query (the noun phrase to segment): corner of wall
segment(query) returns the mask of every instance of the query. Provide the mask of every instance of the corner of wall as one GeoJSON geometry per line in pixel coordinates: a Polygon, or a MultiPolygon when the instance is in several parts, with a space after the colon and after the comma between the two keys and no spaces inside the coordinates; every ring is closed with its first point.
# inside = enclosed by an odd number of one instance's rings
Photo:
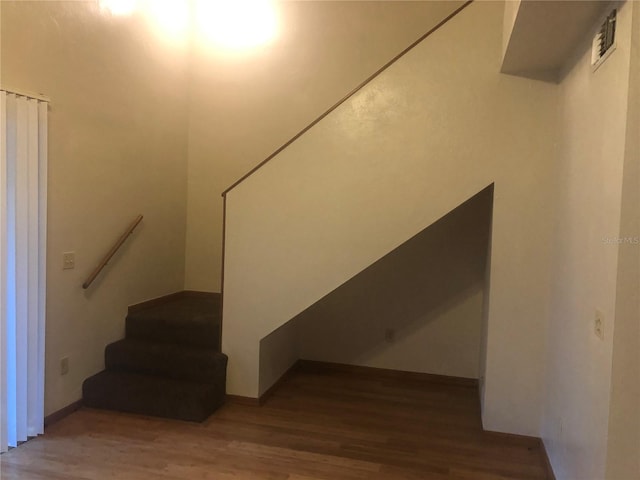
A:
{"type": "Polygon", "coordinates": [[[633,6],[632,34],[631,39],[628,110],[627,115],[625,154],[622,185],[621,219],[619,237],[623,242],[619,248],[615,321],[613,331],[613,348],[611,390],[609,414],[606,479],[611,480],[626,478],[640,478],[640,378],[640,4],[630,2],[633,6]]]}
{"type": "Polygon", "coordinates": [[[260,341],[259,390],[259,396],[261,396],[273,386],[300,358],[298,340],[298,324],[295,319],[286,323],[265,337],[260,341]]]}
{"type": "MultiPolygon", "coordinates": [[[[546,353],[545,405],[541,419],[542,437],[556,474],[560,478],[604,478],[610,462],[608,457],[611,413],[616,408],[614,397],[610,393],[616,382],[616,338],[620,335],[619,320],[628,303],[621,295],[621,258],[624,254],[617,239],[624,235],[626,166],[628,158],[629,100],[630,96],[631,12],[633,1],[621,4],[618,14],[617,38],[618,48],[595,72],[591,66],[590,42],[585,38],[563,75],[559,87],[561,95],[558,102],[559,132],[554,209],[557,220],[553,240],[551,295],[546,353]],[[605,336],[602,340],[593,333],[593,325],[596,309],[605,313],[605,336]]],[[[638,272],[638,264],[629,268],[638,272]]]]}
{"type": "Polygon", "coordinates": [[[501,58],[504,59],[516,21],[521,4],[521,0],[504,1],[503,37],[502,38],[502,53],[501,58]]]}
{"type": "MultiPolygon", "coordinates": [[[[479,376],[479,390],[481,413],[481,417],[484,424],[486,368],[488,336],[490,303],[491,279],[492,244],[493,226],[493,199],[492,197],[491,216],[489,222],[489,236],[487,244],[487,251],[485,271],[484,292],[482,310],[482,324],[479,365],[480,369],[479,376]]],[[[491,186],[493,197],[494,186],[491,186]]]]}
{"type": "Polygon", "coordinates": [[[162,38],[139,16],[116,18],[102,14],[95,2],[50,2],[1,2],[2,80],[15,88],[43,93],[52,99],[49,117],[47,316],[45,413],[51,413],[79,399],[83,380],[104,367],[104,345],[123,337],[127,305],[182,290],[184,278],[186,175],[186,136],[185,58],[179,46],[169,54],[162,38]],[[82,290],[81,284],[135,215],[144,214],[144,220],[88,290],[82,290]],[[76,252],[75,270],[60,269],[61,252],[76,252]],[[70,373],[62,377],[58,372],[61,357],[70,357],[70,373]]]}

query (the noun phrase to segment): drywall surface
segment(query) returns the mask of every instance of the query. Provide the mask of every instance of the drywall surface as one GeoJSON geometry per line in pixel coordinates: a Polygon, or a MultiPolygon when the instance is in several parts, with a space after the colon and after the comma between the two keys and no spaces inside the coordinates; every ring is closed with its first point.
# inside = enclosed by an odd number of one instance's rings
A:
{"type": "Polygon", "coordinates": [[[557,0],[553,1],[537,0],[530,0],[522,2],[506,1],[505,6],[503,46],[504,50],[501,71],[507,73],[554,82],[560,78],[566,61],[584,40],[588,29],[597,22],[610,2],[587,0],[557,0]]]}
{"type": "Polygon", "coordinates": [[[617,240],[621,232],[621,205],[628,98],[632,1],[622,5],[618,11],[617,50],[593,73],[590,63],[590,42],[583,43],[579,58],[560,86],[558,159],[556,205],[557,224],[552,244],[554,249],[545,399],[542,434],[557,479],[605,478],[612,361],[612,354],[619,316],[615,305],[621,276],[618,270],[620,249],[617,240]],[[594,335],[594,322],[596,309],[605,314],[604,341],[594,335]]]}
{"type": "Polygon", "coordinates": [[[228,392],[253,397],[258,395],[259,340],[490,184],[495,182],[492,242],[491,283],[483,421],[487,429],[536,435],[539,431],[547,315],[551,221],[550,177],[554,159],[556,87],[545,83],[499,75],[503,4],[477,1],[299,139],[227,196],[227,213],[223,349],[230,355],[228,392]]]}
{"type": "Polygon", "coordinates": [[[272,386],[297,362],[300,357],[298,323],[294,320],[286,323],[261,340],[260,343],[260,380],[259,395],[263,394],[272,386]]]}
{"type": "Polygon", "coordinates": [[[634,3],[630,57],[629,94],[622,188],[622,193],[617,282],[612,366],[606,478],[610,480],[640,478],[640,250],[640,6],[634,3]]]}
{"type": "Polygon", "coordinates": [[[80,399],[82,380],[103,368],[104,345],[122,337],[127,305],[183,289],[186,203],[186,55],[163,44],[139,17],[123,18],[101,14],[96,2],[2,2],[2,85],[26,91],[41,92],[52,99],[49,114],[49,149],[45,411],[46,415],[80,399]],[[88,290],[81,289],[82,282],[138,213],[144,215],[143,222],[88,290]],[[62,252],[75,251],[76,269],[62,271],[62,252]],[[69,357],[70,373],[60,376],[60,358],[69,357]]]}
{"type": "Polygon", "coordinates": [[[505,54],[515,25],[518,12],[521,6],[521,0],[504,1],[504,16],[503,25],[502,48],[502,53],[503,59],[505,54]]]}
{"type": "MultiPolygon", "coordinates": [[[[488,293],[491,291],[491,266],[492,244],[491,233],[493,230],[493,216],[491,213],[489,232],[489,237],[487,241],[486,263],[485,274],[483,285],[484,290],[482,310],[482,315],[479,358],[479,377],[478,382],[481,406],[481,411],[484,411],[485,385],[488,338],[488,327],[489,321],[490,301],[488,293]]],[[[492,205],[491,212],[494,210],[492,205]]]]}
{"type": "Polygon", "coordinates": [[[490,224],[492,193],[489,187],[357,275],[293,319],[299,325],[300,355],[304,359],[471,378],[478,378],[480,342],[487,248],[490,224]]]}
{"type": "Polygon", "coordinates": [[[232,54],[199,42],[193,52],[189,125],[188,211],[185,288],[203,291],[220,291],[222,236],[222,191],[259,163],[379,68],[463,3],[459,1],[412,2],[346,1],[337,2],[305,1],[301,2],[277,2],[280,19],[280,31],[274,42],[260,49],[232,54]]]}

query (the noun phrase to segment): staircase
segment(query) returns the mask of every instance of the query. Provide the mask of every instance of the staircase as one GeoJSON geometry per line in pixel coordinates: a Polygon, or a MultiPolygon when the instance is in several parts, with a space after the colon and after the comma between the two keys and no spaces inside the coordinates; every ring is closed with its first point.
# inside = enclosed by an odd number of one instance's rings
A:
{"type": "Polygon", "coordinates": [[[83,401],[85,406],[191,421],[203,421],[224,402],[226,376],[227,356],[220,352],[220,296],[206,297],[185,295],[165,303],[129,313],[126,319],[126,334],[124,339],[108,345],[105,349],[105,370],[85,380],[83,387],[83,401]]]}
{"type": "Polygon", "coordinates": [[[224,236],[223,257],[224,323],[223,350],[234,360],[229,364],[227,388],[230,394],[254,398],[262,396],[287,369],[296,354],[295,331],[283,328],[289,321],[488,186],[494,184],[490,261],[480,370],[483,423],[490,430],[537,436],[544,393],[546,326],[552,244],[554,192],[557,175],[556,154],[558,89],[553,85],[499,74],[501,62],[504,4],[500,2],[472,2],[443,21],[376,74],[273,153],[224,192],[224,236]]]}

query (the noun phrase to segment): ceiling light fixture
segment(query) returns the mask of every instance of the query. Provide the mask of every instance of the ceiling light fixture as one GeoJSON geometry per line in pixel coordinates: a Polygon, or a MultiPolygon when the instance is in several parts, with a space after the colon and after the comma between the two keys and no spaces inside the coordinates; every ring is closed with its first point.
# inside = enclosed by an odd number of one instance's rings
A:
{"type": "Polygon", "coordinates": [[[276,35],[278,27],[278,21],[274,2],[267,0],[195,0],[194,19],[198,35],[204,40],[216,46],[234,50],[255,47],[265,44],[272,40],[276,35]]]}

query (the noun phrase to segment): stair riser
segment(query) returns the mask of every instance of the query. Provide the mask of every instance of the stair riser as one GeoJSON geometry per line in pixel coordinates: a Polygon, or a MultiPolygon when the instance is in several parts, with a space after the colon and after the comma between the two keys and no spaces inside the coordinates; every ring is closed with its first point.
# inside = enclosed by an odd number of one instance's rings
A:
{"type": "Polygon", "coordinates": [[[176,351],[176,349],[165,349],[163,344],[147,345],[124,341],[120,341],[107,346],[105,350],[105,364],[107,370],[160,376],[174,379],[194,381],[215,384],[225,384],[227,359],[226,355],[215,351],[191,350],[176,351]]]}
{"type": "Polygon", "coordinates": [[[126,324],[126,338],[144,341],[166,343],[189,346],[213,348],[219,348],[220,344],[220,330],[218,324],[191,324],[182,326],[174,324],[170,324],[154,319],[142,319],[134,317],[127,317],[126,324]]]}
{"type": "Polygon", "coordinates": [[[224,387],[211,385],[177,383],[153,377],[144,377],[125,374],[115,374],[111,372],[102,372],[84,381],[83,386],[83,405],[90,407],[197,422],[203,421],[207,418],[220,406],[224,403],[224,387]]]}

